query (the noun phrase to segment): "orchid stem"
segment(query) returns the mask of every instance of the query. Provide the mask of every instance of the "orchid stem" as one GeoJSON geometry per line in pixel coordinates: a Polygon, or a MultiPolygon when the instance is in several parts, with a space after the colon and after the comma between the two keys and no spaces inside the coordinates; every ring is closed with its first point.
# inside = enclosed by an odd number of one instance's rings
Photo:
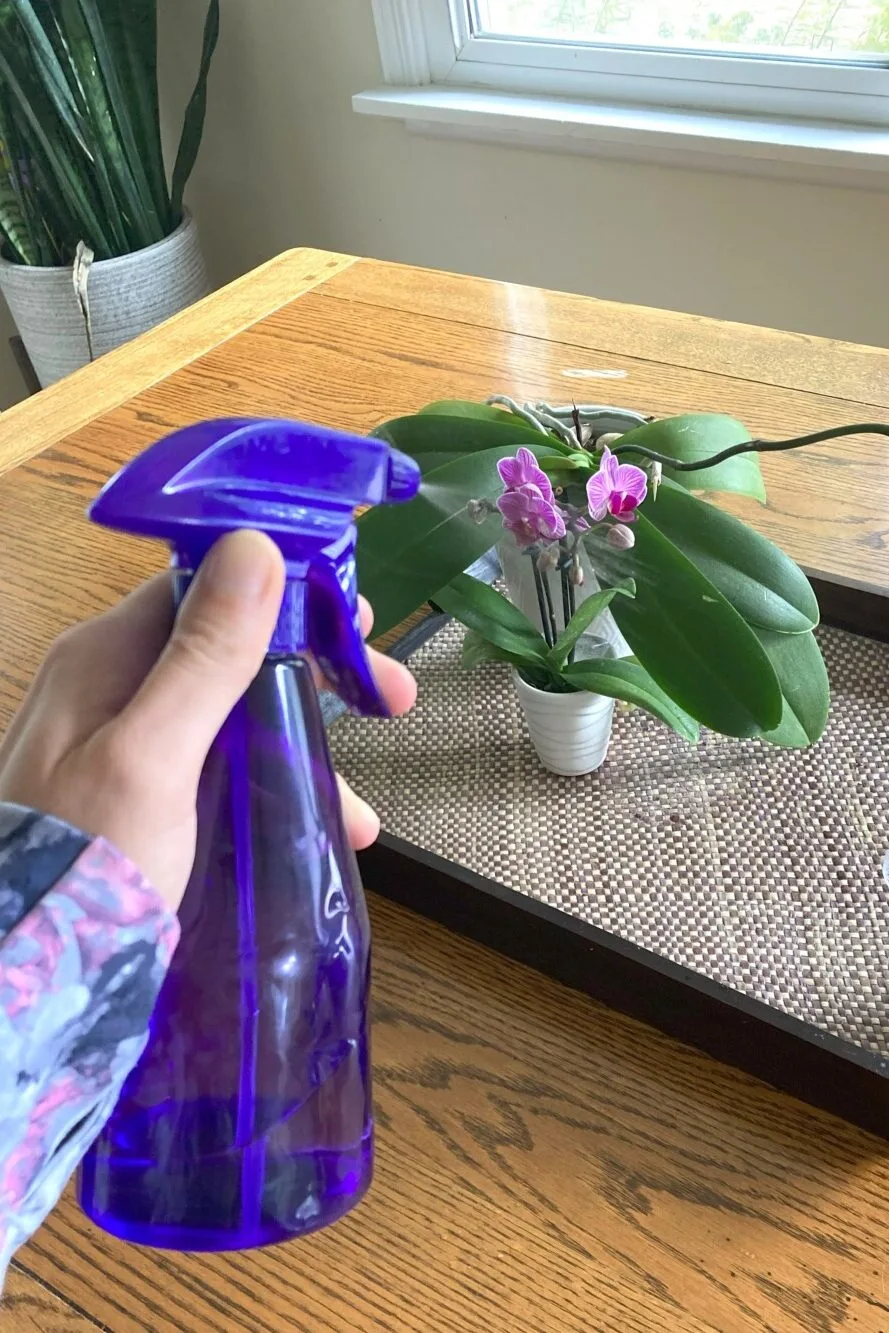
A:
{"type": "Polygon", "coordinates": [[[548,575],[543,575],[541,578],[549,621],[551,637],[551,646],[555,646],[558,635],[556,624],[555,611],[550,588],[548,575]]]}
{"type": "Polygon", "coordinates": [[[543,633],[548,647],[552,648],[555,642],[551,634],[551,628],[547,611],[545,584],[542,576],[538,568],[535,556],[531,554],[530,559],[532,564],[543,633]]]}
{"type": "MultiPolygon", "coordinates": [[[[570,565],[563,565],[561,572],[561,580],[564,622],[566,630],[573,617],[575,610],[575,590],[570,578],[570,565]]],[[[571,648],[567,659],[569,664],[574,661],[575,649],[571,648]]]]}
{"type": "Polygon", "coordinates": [[[675,472],[690,472],[707,469],[738,455],[754,452],[784,451],[848,436],[870,434],[889,436],[889,423],[867,423],[828,429],[811,434],[781,441],[753,440],[734,445],[708,458],[697,461],[680,462],[669,456],[650,449],[643,445],[628,443],[624,445],[616,443],[612,450],[613,454],[636,453],[668,467],[675,472]]]}

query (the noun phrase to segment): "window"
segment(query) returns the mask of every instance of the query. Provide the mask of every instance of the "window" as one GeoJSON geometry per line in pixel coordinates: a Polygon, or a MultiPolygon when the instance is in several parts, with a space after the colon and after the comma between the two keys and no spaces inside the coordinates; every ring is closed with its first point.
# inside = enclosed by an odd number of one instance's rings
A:
{"type": "Polygon", "coordinates": [[[358,96],[356,110],[403,117],[423,127],[515,138],[516,131],[550,141],[557,134],[573,149],[586,137],[588,151],[608,151],[648,139],[673,149],[751,157],[776,164],[821,162],[869,174],[868,184],[889,187],[889,0],[372,0],[387,82],[395,87],[358,96]]]}

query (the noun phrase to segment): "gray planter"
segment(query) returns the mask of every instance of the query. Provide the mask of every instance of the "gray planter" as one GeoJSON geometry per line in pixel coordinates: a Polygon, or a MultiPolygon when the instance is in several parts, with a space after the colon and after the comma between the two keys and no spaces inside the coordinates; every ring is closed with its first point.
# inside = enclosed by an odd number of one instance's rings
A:
{"type": "MultiPolygon", "coordinates": [[[[129,255],[93,263],[89,276],[88,290],[94,359],[166,320],[208,293],[209,285],[194,220],[187,212],[180,227],[163,241],[129,255]]],[[[84,318],[74,288],[72,268],[27,267],[0,258],[0,289],[7,302],[42,388],[90,362],[91,356],[84,318]]]]}

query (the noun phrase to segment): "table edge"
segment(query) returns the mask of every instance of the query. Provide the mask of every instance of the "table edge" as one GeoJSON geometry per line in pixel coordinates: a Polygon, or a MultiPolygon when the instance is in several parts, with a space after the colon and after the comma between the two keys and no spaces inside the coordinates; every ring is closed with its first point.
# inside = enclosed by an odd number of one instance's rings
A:
{"type": "Polygon", "coordinates": [[[124,403],[358,262],[359,257],[300,246],[284,252],[219,289],[158,326],[0,414],[0,475],[4,474],[124,403]]]}

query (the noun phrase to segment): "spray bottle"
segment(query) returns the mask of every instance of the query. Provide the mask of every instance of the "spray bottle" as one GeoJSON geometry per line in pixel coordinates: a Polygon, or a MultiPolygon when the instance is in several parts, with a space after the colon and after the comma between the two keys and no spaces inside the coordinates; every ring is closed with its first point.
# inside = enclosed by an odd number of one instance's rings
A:
{"type": "Polygon", "coordinates": [[[265,664],[215,740],[199,787],[197,854],[180,912],[181,940],[152,1018],[148,1046],[125,1086],[112,1117],[85,1159],[80,1178],[80,1203],[92,1220],[120,1238],[159,1248],[217,1251],[248,1248],[294,1238],[335,1221],[359,1201],[371,1181],[373,1154],[368,1033],[369,925],[356,863],[347,840],[308,654],[352,710],[368,715],[386,715],[365,651],[358,620],[354,512],[357,506],[412,499],[421,480],[415,462],[380,442],[286,420],[216,420],[186,428],[156,443],[111,480],[94,503],[90,517],[105,526],[169,542],[177,600],[181,601],[201,561],[218,537],[237,528],[261,529],[276,541],[285,559],[288,578],[280,614],[265,664]]]}

